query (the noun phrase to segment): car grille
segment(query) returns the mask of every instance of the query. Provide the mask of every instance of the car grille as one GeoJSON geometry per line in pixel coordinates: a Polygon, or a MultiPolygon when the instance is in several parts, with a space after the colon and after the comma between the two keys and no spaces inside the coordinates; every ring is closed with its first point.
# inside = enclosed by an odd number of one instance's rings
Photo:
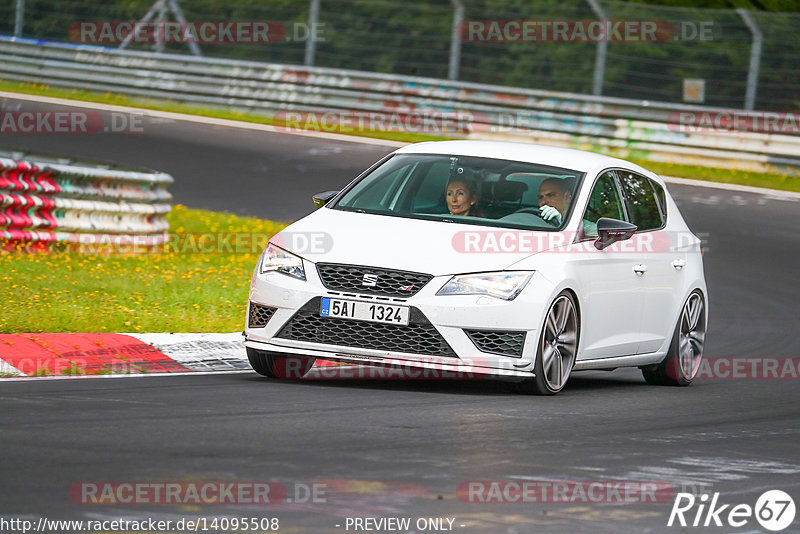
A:
{"type": "Polygon", "coordinates": [[[456,357],[454,352],[437,330],[417,308],[410,307],[410,325],[385,324],[339,318],[321,317],[319,314],[321,297],[313,299],[294,315],[281,330],[276,337],[285,339],[341,346],[345,347],[369,349],[425,355],[429,356],[456,357]]]}
{"type": "Polygon", "coordinates": [[[465,332],[480,351],[484,352],[515,357],[521,357],[525,339],[526,332],[514,331],[496,331],[474,330],[465,330],[465,332]]]}
{"type": "Polygon", "coordinates": [[[265,327],[275,312],[276,308],[261,305],[251,302],[250,304],[248,326],[251,328],[261,328],[265,327]]]}
{"type": "Polygon", "coordinates": [[[379,295],[406,298],[415,294],[431,279],[433,275],[362,266],[319,263],[317,267],[320,278],[326,288],[337,291],[355,292],[363,294],[379,295]],[[372,275],[377,276],[377,281],[374,286],[364,285],[365,275],[372,275]]]}

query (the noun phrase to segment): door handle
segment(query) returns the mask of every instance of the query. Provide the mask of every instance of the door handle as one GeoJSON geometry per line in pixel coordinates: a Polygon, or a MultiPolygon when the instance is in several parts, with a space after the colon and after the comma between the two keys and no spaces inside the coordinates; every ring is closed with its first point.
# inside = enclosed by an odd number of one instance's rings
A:
{"type": "Polygon", "coordinates": [[[643,264],[637,264],[633,266],[633,269],[636,274],[640,276],[644,274],[647,270],[647,266],[643,264]]]}
{"type": "Polygon", "coordinates": [[[676,270],[680,270],[684,268],[686,264],[686,261],[682,259],[679,259],[672,262],[672,265],[676,270]]]}

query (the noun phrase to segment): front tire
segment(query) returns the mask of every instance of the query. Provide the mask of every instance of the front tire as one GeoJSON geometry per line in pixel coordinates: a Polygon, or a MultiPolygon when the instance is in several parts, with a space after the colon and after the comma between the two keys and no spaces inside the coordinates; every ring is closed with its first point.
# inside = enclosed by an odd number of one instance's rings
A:
{"type": "Polygon", "coordinates": [[[263,376],[271,378],[286,379],[299,379],[306,375],[315,362],[315,358],[310,357],[288,356],[283,354],[257,350],[249,347],[246,348],[248,359],[254,371],[263,376]]]}
{"type": "Polygon", "coordinates": [[[687,386],[691,384],[701,364],[706,330],[706,323],[705,302],[700,291],[695,290],[687,298],[675,329],[668,353],[664,360],[654,368],[642,369],[643,376],[648,384],[672,386],[687,386]]]}
{"type": "Polygon", "coordinates": [[[547,396],[559,393],[566,384],[576,359],[579,337],[579,324],[577,308],[570,292],[564,290],[551,304],[542,327],[538,345],[534,369],[535,377],[518,383],[518,388],[521,393],[543,395],[547,396]]]}

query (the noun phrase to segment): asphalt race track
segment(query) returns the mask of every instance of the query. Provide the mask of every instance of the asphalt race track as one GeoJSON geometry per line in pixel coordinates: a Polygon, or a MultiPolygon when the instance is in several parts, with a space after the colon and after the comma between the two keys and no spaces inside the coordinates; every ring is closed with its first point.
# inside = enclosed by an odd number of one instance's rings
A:
{"type": "MultiPolygon", "coordinates": [[[[265,380],[253,373],[190,376],[6,382],[0,386],[0,518],[59,519],[278,517],[282,532],[345,533],[347,517],[397,517],[454,519],[452,530],[465,533],[744,532],[766,531],[753,519],[743,528],[666,527],[675,495],[645,503],[476,503],[457,491],[470,481],[654,481],[696,495],[719,493],[719,503],[753,505],[765,490],[780,489],[800,500],[800,378],[698,380],[689,389],[646,386],[638,370],[576,373],[560,396],[549,398],[518,396],[503,383],[456,381],[323,380],[290,383],[265,380]],[[288,490],[286,502],[252,505],[83,504],[69,488],[90,482],[278,482],[288,490]],[[315,486],[321,493],[309,499],[307,489],[315,486]]],[[[0,135],[0,146],[157,168],[175,175],[174,200],[185,205],[283,220],[296,219],[311,210],[310,194],[339,187],[392,148],[180,122],[147,121],[141,134],[49,135],[0,135]]],[[[710,296],[710,321],[705,354],[708,358],[787,358],[800,356],[800,288],[797,283],[800,252],[800,203],[784,198],[699,187],[669,186],[690,226],[706,240],[705,264],[710,296]]],[[[800,532],[798,519],[786,532],[800,532]]]]}

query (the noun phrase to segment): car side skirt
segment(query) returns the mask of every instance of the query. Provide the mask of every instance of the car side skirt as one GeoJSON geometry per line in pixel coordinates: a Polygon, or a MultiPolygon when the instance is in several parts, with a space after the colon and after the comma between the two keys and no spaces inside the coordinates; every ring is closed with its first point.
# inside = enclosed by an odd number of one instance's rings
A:
{"type": "Polygon", "coordinates": [[[621,367],[635,367],[660,363],[665,358],[666,354],[662,352],[653,353],[594,359],[577,361],[573,368],[573,371],[611,369],[621,367]]]}

